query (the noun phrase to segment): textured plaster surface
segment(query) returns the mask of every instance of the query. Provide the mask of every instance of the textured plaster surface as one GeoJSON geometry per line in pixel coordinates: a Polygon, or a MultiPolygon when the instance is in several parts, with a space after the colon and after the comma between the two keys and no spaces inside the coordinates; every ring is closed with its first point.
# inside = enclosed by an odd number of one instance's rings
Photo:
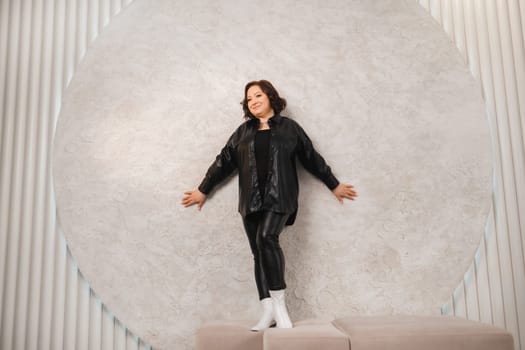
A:
{"type": "Polygon", "coordinates": [[[300,168],[300,208],[296,224],[282,232],[281,241],[286,258],[287,298],[292,319],[402,313],[436,314],[468,267],[483,232],[490,201],[491,156],[489,131],[479,90],[450,40],[433,20],[415,3],[398,1],[211,1],[137,0],[117,18],[92,45],[65,94],[55,140],[54,179],[60,222],[71,250],[88,282],[106,305],[130,329],[159,349],[191,349],[196,328],[205,320],[258,318],[259,306],[252,270],[252,260],[237,206],[237,177],[232,177],[209,198],[201,211],[179,205],[183,192],[195,188],[232,131],[242,122],[240,105],[244,84],[253,79],[270,79],[290,104],[285,113],[303,126],[340,181],[354,184],[360,195],[357,201],[340,205],[327,187],[300,168]]]}

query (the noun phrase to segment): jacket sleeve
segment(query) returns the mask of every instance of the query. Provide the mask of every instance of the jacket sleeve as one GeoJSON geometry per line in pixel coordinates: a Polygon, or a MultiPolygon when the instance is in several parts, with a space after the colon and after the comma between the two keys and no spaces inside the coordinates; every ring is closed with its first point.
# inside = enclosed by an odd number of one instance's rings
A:
{"type": "Polygon", "coordinates": [[[331,190],[335,188],[339,185],[339,181],[333,174],[330,167],[326,163],[324,159],[314,148],[310,139],[302,128],[302,127],[297,124],[298,140],[298,148],[297,155],[304,168],[319,179],[331,190]]]}
{"type": "Polygon", "coordinates": [[[237,165],[235,138],[237,131],[230,136],[228,141],[209,168],[204,178],[198,188],[201,192],[207,195],[211,192],[213,188],[233,173],[233,172],[237,167],[237,165]]]}

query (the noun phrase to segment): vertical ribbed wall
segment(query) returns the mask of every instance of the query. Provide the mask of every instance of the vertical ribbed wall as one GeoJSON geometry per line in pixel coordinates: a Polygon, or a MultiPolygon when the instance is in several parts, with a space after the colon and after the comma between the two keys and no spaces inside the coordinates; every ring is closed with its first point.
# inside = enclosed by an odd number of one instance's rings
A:
{"type": "Polygon", "coordinates": [[[57,223],[52,181],[51,148],[62,95],[80,61],[91,43],[116,14],[133,0],[0,0],[0,105],[2,109],[0,127],[0,350],[36,349],[146,349],[150,348],[127,330],[104,306],[90,289],[71,257],[57,223]]]}
{"type": "MultiPolygon", "coordinates": [[[[133,0],[0,0],[0,105],[2,109],[0,129],[0,349],[145,349],[149,347],[132,334],[110,313],[93,293],[79,272],[57,225],[51,170],[51,146],[62,94],[89,45],[113,17],[133,0]]],[[[478,250],[463,280],[443,307],[443,312],[502,326],[513,332],[517,349],[525,349],[525,240],[522,236],[525,219],[525,54],[524,50],[525,4],[522,0],[419,0],[420,4],[440,23],[455,43],[481,87],[486,103],[487,116],[492,130],[494,157],[494,179],[493,208],[478,250]]]]}
{"type": "Polygon", "coordinates": [[[437,20],[455,43],[468,65],[473,76],[479,81],[486,105],[486,111],[492,135],[494,172],[492,207],[481,242],[470,267],[448,302],[442,308],[443,314],[451,314],[504,327],[514,333],[515,349],[525,349],[525,262],[524,258],[525,244],[524,230],[525,222],[525,153],[524,143],[525,127],[525,52],[524,48],[525,14],[525,2],[521,0],[419,0],[420,4],[437,20]]]}

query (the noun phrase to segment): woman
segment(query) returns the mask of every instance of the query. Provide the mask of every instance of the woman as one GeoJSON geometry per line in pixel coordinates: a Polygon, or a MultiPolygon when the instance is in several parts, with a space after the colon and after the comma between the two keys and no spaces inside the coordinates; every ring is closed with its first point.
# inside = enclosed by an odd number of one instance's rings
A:
{"type": "Polygon", "coordinates": [[[325,183],[342,204],[344,198],[354,200],[357,195],[352,185],[339,183],[322,157],[314,148],[309,138],[298,123],[280,114],[286,106],[286,100],[281,98],[271,83],[265,80],[249,82],[245,87],[242,104],[246,121],[232,134],[213,164],[209,168],[205,177],[197,189],[185,192],[181,203],[186,207],[196,204],[201,209],[208,195],[214,187],[237,169],[239,173],[239,209],[254,259],[255,280],[263,309],[263,313],[258,323],[251,328],[255,331],[263,330],[275,324],[279,328],[293,328],[285,304],[284,256],[279,244],[279,236],[284,226],[293,224],[297,213],[298,183],[296,168],[296,157],[307,170],[325,183]]]}

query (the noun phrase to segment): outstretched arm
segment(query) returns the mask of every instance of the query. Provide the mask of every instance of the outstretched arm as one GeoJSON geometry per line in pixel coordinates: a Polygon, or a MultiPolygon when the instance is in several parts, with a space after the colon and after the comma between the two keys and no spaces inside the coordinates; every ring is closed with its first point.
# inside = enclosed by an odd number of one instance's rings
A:
{"type": "Polygon", "coordinates": [[[353,185],[340,183],[334,175],[324,159],[315,149],[310,139],[303,129],[298,124],[299,144],[298,157],[305,168],[311,173],[325,183],[325,185],[329,188],[342,205],[344,197],[353,201],[357,196],[357,192],[355,192],[353,185]]]}
{"type": "Polygon", "coordinates": [[[186,191],[180,203],[186,207],[196,204],[200,211],[208,195],[216,185],[232,174],[237,167],[237,163],[235,155],[234,137],[235,133],[230,136],[228,141],[207,171],[206,175],[197,189],[190,191],[186,191]]]}
{"type": "Polygon", "coordinates": [[[297,124],[298,144],[297,154],[300,161],[306,170],[322,181],[330,190],[334,190],[339,185],[339,181],[333,174],[330,167],[329,167],[324,159],[315,149],[310,139],[301,126],[297,124]]]}

